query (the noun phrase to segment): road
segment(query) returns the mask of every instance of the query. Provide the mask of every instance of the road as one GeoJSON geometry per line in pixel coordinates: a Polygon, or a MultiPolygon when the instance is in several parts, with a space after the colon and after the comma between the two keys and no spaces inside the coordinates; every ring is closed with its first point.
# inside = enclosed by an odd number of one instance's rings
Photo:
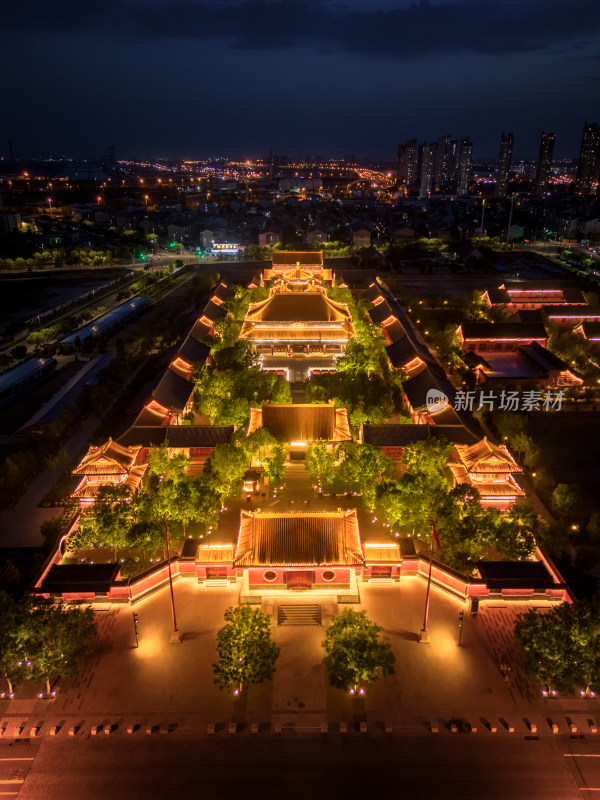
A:
{"type": "Polygon", "coordinates": [[[491,735],[429,734],[410,732],[403,734],[336,732],[298,736],[240,733],[232,736],[225,732],[200,737],[182,729],[163,736],[140,731],[128,737],[106,736],[49,739],[44,742],[23,783],[18,800],[136,800],[205,797],[236,798],[306,798],[334,800],[376,797],[443,800],[569,800],[590,795],[579,791],[584,779],[572,767],[573,758],[564,758],[569,743],[552,739],[495,738],[491,735]]]}

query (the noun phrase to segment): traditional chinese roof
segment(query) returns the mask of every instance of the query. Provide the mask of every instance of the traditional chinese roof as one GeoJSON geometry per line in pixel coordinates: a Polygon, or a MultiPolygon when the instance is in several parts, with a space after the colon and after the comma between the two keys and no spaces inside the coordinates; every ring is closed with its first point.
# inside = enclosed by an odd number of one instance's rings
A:
{"type": "Polygon", "coordinates": [[[280,282],[292,281],[293,282],[300,281],[302,282],[315,280],[313,272],[305,270],[300,267],[295,267],[285,271],[278,277],[277,281],[280,282]]]}
{"type": "Polygon", "coordinates": [[[500,288],[505,289],[509,292],[551,292],[564,291],[567,287],[560,281],[543,280],[539,281],[525,281],[506,281],[501,284],[500,288]]]}
{"type": "Polygon", "coordinates": [[[273,436],[287,442],[342,441],[351,439],[346,409],[336,407],[331,403],[322,405],[314,404],[264,404],[262,408],[251,408],[250,413],[249,435],[260,427],[265,427],[273,436]]]}
{"type": "Polygon", "coordinates": [[[600,341],[600,322],[582,322],[575,330],[580,333],[587,339],[591,341],[600,341]]]}
{"type": "Polygon", "coordinates": [[[543,316],[540,307],[535,309],[520,309],[509,316],[508,322],[531,323],[538,323],[543,322],[543,316]]]}
{"type": "Polygon", "coordinates": [[[491,305],[501,305],[510,303],[510,296],[505,289],[497,288],[488,288],[485,293],[491,305]]]}
{"type": "Polygon", "coordinates": [[[206,319],[213,323],[217,320],[226,317],[227,313],[224,307],[211,299],[206,305],[203,310],[203,315],[202,319],[206,319]]]}
{"type": "Polygon", "coordinates": [[[351,336],[345,326],[339,327],[335,324],[317,323],[272,323],[267,327],[258,327],[250,326],[239,338],[246,338],[256,342],[287,342],[322,343],[333,342],[346,343],[351,336]]]}
{"type": "Polygon", "coordinates": [[[457,484],[467,484],[472,486],[477,489],[482,500],[489,499],[507,499],[525,496],[526,494],[517,483],[512,474],[503,474],[500,480],[478,480],[471,472],[470,474],[464,465],[454,462],[449,462],[448,467],[454,478],[457,484]]]}
{"type": "Polygon", "coordinates": [[[170,448],[191,448],[198,447],[203,448],[214,447],[218,444],[228,443],[234,431],[233,426],[161,425],[154,426],[134,426],[119,438],[119,443],[125,445],[137,444],[145,447],[158,446],[167,440],[170,448]]]}
{"type": "Polygon", "coordinates": [[[323,251],[274,251],[272,259],[272,263],[273,269],[283,266],[318,266],[323,267],[323,251]]]}
{"type": "Polygon", "coordinates": [[[384,332],[387,336],[390,342],[394,343],[407,335],[406,329],[398,319],[394,317],[394,319],[391,323],[384,326],[384,332]]]}
{"type": "Polygon", "coordinates": [[[191,330],[189,335],[194,338],[198,340],[202,339],[209,335],[212,328],[212,325],[207,322],[203,322],[200,318],[195,323],[191,330]]]}
{"type": "Polygon", "coordinates": [[[78,466],[71,472],[75,475],[125,475],[132,467],[141,449],[141,446],[124,446],[110,439],[99,447],[90,446],[89,450],[78,466]]]}
{"type": "Polygon", "coordinates": [[[512,562],[502,561],[478,561],[477,567],[480,574],[489,589],[497,591],[503,589],[548,589],[556,586],[555,581],[543,562],[539,561],[525,561],[512,562]]]}
{"type": "Polygon", "coordinates": [[[472,445],[478,441],[478,437],[462,425],[418,425],[408,424],[368,425],[364,424],[363,429],[363,439],[365,443],[379,447],[405,447],[410,444],[432,438],[444,438],[453,444],[472,445]]]}
{"type": "Polygon", "coordinates": [[[232,291],[225,282],[221,281],[214,291],[212,297],[212,299],[216,298],[221,303],[228,299],[232,295],[232,291]]]}
{"type": "Polygon", "coordinates": [[[391,365],[395,368],[413,369],[418,366],[423,366],[432,359],[427,349],[414,342],[408,335],[404,336],[385,348],[391,365]]]}
{"type": "MultiPolygon", "coordinates": [[[[141,484],[145,473],[149,465],[146,463],[134,465],[123,480],[116,481],[112,480],[106,480],[102,482],[95,481],[91,481],[89,475],[84,475],[80,483],[72,494],[72,496],[85,501],[94,500],[100,487],[108,485],[117,485],[125,487],[129,489],[131,494],[137,491],[141,484]]],[[[108,478],[113,476],[105,476],[108,478]]]]}
{"type": "Polygon", "coordinates": [[[547,336],[543,323],[498,322],[494,323],[482,322],[464,322],[459,326],[464,340],[491,340],[500,341],[504,340],[523,341],[546,340],[547,336]]]}
{"type": "Polygon", "coordinates": [[[579,321],[600,321],[600,307],[587,305],[544,305],[541,309],[546,318],[550,321],[553,319],[568,318],[579,321]]]}
{"type": "Polygon", "coordinates": [[[51,567],[38,590],[43,593],[57,594],[62,593],[107,593],[115,582],[120,570],[121,564],[56,564],[51,567]]]}
{"type": "Polygon", "coordinates": [[[241,512],[240,530],[235,558],[235,566],[325,566],[360,565],[364,563],[361,547],[356,510],[314,513],[295,513],[281,514],[266,512],[241,512]]]}
{"type": "Polygon", "coordinates": [[[368,312],[371,319],[375,324],[382,324],[387,320],[391,318],[393,319],[397,319],[397,313],[389,304],[386,300],[376,305],[368,312]]]}
{"type": "Polygon", "coordinates": [[[195,558],[197,563],[202,564],[229,564],[233,565],[234,555],[234,545],[229,544],[212,545],[200,545],[197,550],[195,558]]]}
{"type": "Polygon", "coordinates": [[[153,400],[146,403],[135,420],[133,427],[142,426],[159,426],[164,424],[169,417],[168,410],[157,402],[153,400]]]}
{"type": "Polygon", "coordinates": [[[285,285],[272,289],[267,299],[257,303],[251,303],[243,324],[250,322],[350,322],[352,318],[347,305],[333,301],[328,297],[325,289],[316,286],[313,290],[299,293],[290,291],[285,285]]]}
{"type": "Polygon", "coordinates": [[[522,353],[528,358],[535,362],[542,369],[546,372],[559,371],[569,371],[573,372],[569,366],[564,361],[537,342],[532,342],[531,344],[519,346],[518,351],[522,353]]]}
{"type": "Polygon", "coordinates": [[[377,544],[365,543],[363,546],[365,561],[367,565],[371,563],[398,563],[402,561],[402,557],[399,544],[393,543],[377,544]]]}
{"type": "Polygon", "coordinates": [[[386,296],[383,291],[377,283],[373,282],[363,291],[362,295],[364,297],[372,302],[378,299],[385,300],[386,296]]]}
{"type": "Polygon", "coordinates": [[[403,390],[412,409],[416,412],[427,410],[427,399],[428,393],[432,390],[442,391],[449,398],[449,403],[453,402],[454,394],[454,390],[452,386],[441,372],[433,367],[427,367],[403,384],[403,390]]]}
{"type": "Polygon", "coordinates": [[[170,410],[179,412],[183,412],[192,394],[195,384],[168,368],[159,383],[153,391],[152,396],[159,404],[170,410]]]}
{"type": "Polygon", "coordinates": [[[190,334],[186,338],[177,353],[177,356],[182,358],[191,365],[199,363],[205,363],[210,352],[210,348],[198,341],[195,337],[190,334]]]}
{"type": "Polygon", "coordinates": [[[456,451],[461,462],[470,474],[500,474],[519,473],[524,470],[517,464],[505,445],[497,445],[490,442],[486,436],[482,440],[471,446],[456,445],[456,451]]]}

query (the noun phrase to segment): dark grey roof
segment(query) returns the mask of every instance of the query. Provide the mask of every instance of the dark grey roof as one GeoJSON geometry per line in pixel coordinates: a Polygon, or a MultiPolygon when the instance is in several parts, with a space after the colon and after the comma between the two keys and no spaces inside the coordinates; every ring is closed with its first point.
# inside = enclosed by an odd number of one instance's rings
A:
{"type": "Polygon", "coordinates": [[[422,352],[424,348],[420,348],[413,343],[412,339],[407,335],[390,345],[386,346],[386,351],[393,367],[398,368],[403,367],[416,357],[419,357],[426,362],[431,359],[428,352],[422,352]]]}
{"type": "Polygon", "coordinates": [[[517,311],[508,318],[507,322],[543,322],[544,320],[541,310],[538,308],[523,308],[517,311]]]}
{"type": "Polygon", "coordinates": [[[545,305],[541,307],[544,314],[549,317],[555,316],[562,317],[572,317],[577,318],[587,316],[597,320],[600,319],[600,309],[598,306],[580,305],[568,305],[545,305]]]}
{"type": "Polygon", "coordinates": [[[387,325],[385,329],[387,334],[392,342],[393,343],[403,338],[406,334],[406,330],[400,321],[396,319],[393,323],[387,325]]]}
{"type": "Polygon", "coordinates": [[[566,303],[585,303],[585,299],[581,290],[577,288],[564,288],[563,291],[563,296],[566,303]]]}
{"type": "Polygon", "coordinates": [[[179,350],[177,355],[181,356],[186,362],[194,364],[199,363],[204,363],[207,359],[210,352],[210,348],[200,342],[191,335],[188,335],[179,350]]]}
{"type": "Polygon", "coordinates": [[[224,301],[232,295],[232,291],[225,283],[221,282],[217,287],[213,293],[212,297],[215,297],[222,301],[224,301]]]}
{"type": "Polygon", "coordinates": [[[492,304],[505,304],[510,302],[510,298],[507,291],[505,289],[495,288],[489,288],[487,292],[489,299],[492,304]]]}
{"type": "Polygon", "coordinates": [[[596,339],[600,338],[600,322],[582,322],[582,328],[584,336],[589,339],[596,339]]]}
{"type": "Polygon", "coordinates": [[[198,340],[210,335],[211,326],[199,320],[197,320],[191,330],[189,335],[198,340]]]}
{"type": "Polygon", "coordinates": [[[403,388],[405,394],[413,410],[418,411],[427,409],[426,400],[427,395],[430,389],[435,389],[444,393],[449,398],[449,402],[453,403],[455,394],[454,389],[444,376],[433,368],[427,367],[404,383],[403,388]]]}
{"type": "Polygon", "coordinates": [[[118,439],[118,443],[123,446],[140,445],[144,447],[158,446],[167,440],[171,447],[177,448],[200,447],[214,447],[218,444],[228,443],[234,431],[234,426],[200,426],[190,425],[166,426],[133,426],[118,439]]]}
{"type": "Polygon", "coordinates": [[[206,304],[203,310],[203,315],[213,322],[217,320],[225,317],[227,313],[223,306],[218,304],[211,300],[206,304]]]}
{"type": "Polygon", "coordinates": [[[568,365],[560,358],[536,342],[532,342],[531,344],[519,346],[518,350],[537,365],[538,365],[546,372],[557,370],[561,371],[570,369],[568,365]]]}
{"type": "Polygon", "coordinates": [[[555,584],[551,575],[542,562],[524,561],[511,562],[503,561],[499,562],[479,561],[476,566],[489,589],[496,590],[513,588],[518,589],[543,589],[552,588],[555,584]]]}
{"type": "Polygon", "coordinates": [[[181,552],[181,558],[190,558],[195,559],[198,548],[201,542],[200,538],[186,538],[181,552]]]}
{"type": "Polygon", "coordinates": [[[362,293],[363,297],[372,301],[377,298],[381,297],[385,298],[385,295],[382,289],[375,283],[371,284],[362,293]]]}
{"type": "Polygon", "coordinates": [[[369,315],[374,323],[378,323],[380,324],[391,316],[397,316],[397,313],[392,308],[386,300],[369,310],[369,315]]]}
{"type": "Polygon", "coordinates": [[[538,339],[546,339],[547,335],[544,325],[540,323],[502,322],[493,323],[487,322],[465,322],[460,325],[464,339],[529,339],[533,340],[538,339]]]}
{"type": "Polygon", "coordinates": [[[104,593],[108,592],[115,581],[120,569],[120,564],[83,564],[69,564],[53,565],[44,579],[40,588],[43,593],[70,593],[85,592],[104,593]]]}
{"type": "Polygon", "coordinates": [[[503,284],[506,290],[517,291],[533,291],[556,290],[565,290],[565,285],[561,280],[555,281],[542,279],[537,281],[528,280],[520,281],[505,281],[503,284]]]}
{"type": "Polygon", "coordinates": [[[156,401],[166,408],[181,411],[185,408],[194,388],[195,384],[180,376],[170,369],[167,369],[159,383],[153,391],[152,396],[156,401]]]}
{"type": "Polygon", "coordinates": [[[432,438],[445,438],[451,443],[471,445],[479,441],[478,437],[462,425],[431,425],[392,424],[388,425],[363,425],[364,443],[379,447],[404,447],[410,444],[432,438]]]}

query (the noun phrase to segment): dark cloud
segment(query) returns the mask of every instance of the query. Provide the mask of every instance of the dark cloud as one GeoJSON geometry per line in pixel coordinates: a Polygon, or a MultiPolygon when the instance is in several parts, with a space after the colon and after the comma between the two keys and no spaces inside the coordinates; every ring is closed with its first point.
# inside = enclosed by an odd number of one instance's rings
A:
{"type": "Polygon", "coordinates": [[[507,55],[570,46],[580,49],[582,29],[592,39],[600,33],[600,2],[596,0],[458,0],[433,4],[425,0],[402,7],[378,9],[366,0],[363,6],[317,0],[242,0],[238,2],[208,2],[189,0],[165,0],[161,2],[125,0],[105,0],[101,3],[72,0],[28,0],[27,4],[11,3],[3,12],[3,36],[20,31],[41,30],[48,34],[84,32],[88,35],[161,39],[221,40],[239,50],[272,50],[296,47],[319,52],[326,50],[405,60],[423,56],[468,53],[507,55]]]}

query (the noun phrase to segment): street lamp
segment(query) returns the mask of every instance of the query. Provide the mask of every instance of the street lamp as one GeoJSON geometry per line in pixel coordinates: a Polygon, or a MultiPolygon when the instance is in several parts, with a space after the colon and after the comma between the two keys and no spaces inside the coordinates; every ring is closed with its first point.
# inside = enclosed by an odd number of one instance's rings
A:
{"type": "Polygon", "coordinates": [[[50,196],[48,199],[49,207],[49,212],[51,216],[52,214],[52,199],[50,196]]]}

